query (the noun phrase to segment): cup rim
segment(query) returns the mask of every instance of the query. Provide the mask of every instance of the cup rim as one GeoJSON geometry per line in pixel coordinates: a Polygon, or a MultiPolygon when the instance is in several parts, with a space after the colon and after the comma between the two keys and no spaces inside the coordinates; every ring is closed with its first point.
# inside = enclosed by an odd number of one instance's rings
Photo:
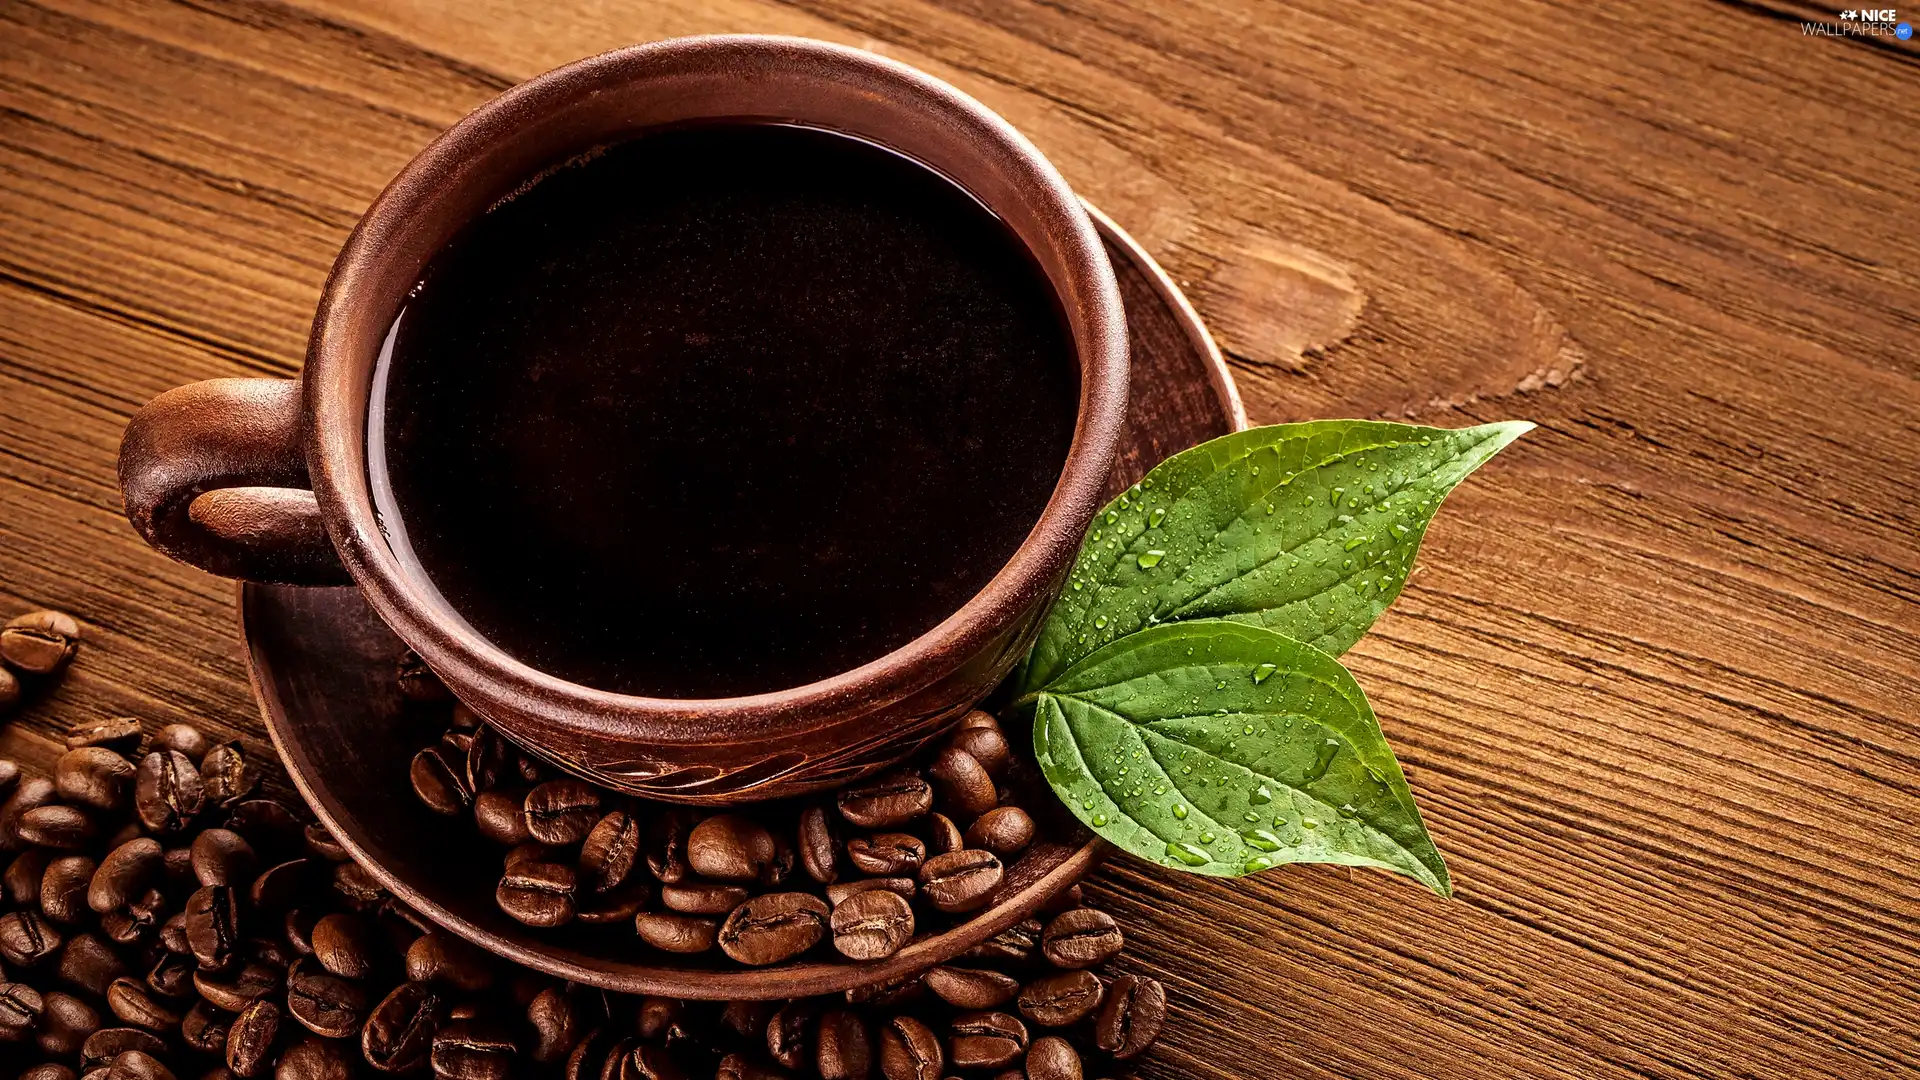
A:
{"type": "Polygon", "coordinates": [[[302,383],[308,417],[307,450],[310,478],[332,543],[373,609],[467,703],[494,720],[510,713],[532,728],[591,732],[620,740],[666,744],[757,740],[797,734],[850,707],[896,701],[937,682],[1019,622],[1035,600],[1061,587],[1102,498],[1125,422],[1128,374],[1126,329],[1118,285],[1094,226],[1067,183],[1031,142],[985,105],[940,79],[878,54],[813,39],[770,35],[708,35],[640,44],[579,60],[520,83],[475,109],[411,159],[372,203],[335,261],[315,317],[302,383]],[[381,533],[366,473],[364,402],[354,405],[355,374],[376,360],[342,329],[355,311],[377,301],[374,269],[422,226],[416,219],[437,193],[469,179],[486,156],[489,136],[516,125],[537,124],[595,94],[692,65],[720,70],[823,72],[916,101],[1021,171],[1027,198],[1039,207],[1065,271],[1048,277],[1072,325],[1081,386],[1074,433],[1053,492],[1027,536],[984,587],[934,627],[866,664],[799,686],[733,697],[679,699],[617,693],[567,681],[531,666],[435,607],[409,578],[381,533]]]}

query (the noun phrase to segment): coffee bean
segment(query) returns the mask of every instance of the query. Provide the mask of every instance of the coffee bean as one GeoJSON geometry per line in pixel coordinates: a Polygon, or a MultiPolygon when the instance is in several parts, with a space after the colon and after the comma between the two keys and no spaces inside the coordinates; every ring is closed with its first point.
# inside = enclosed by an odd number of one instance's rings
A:
{"type": "Polygon", "coordinates": [[[430,984],[407,982],[395,988],[370,1013],[361,1034],[362,1052],[367,1061],[381,1072],[408,1073],[427,1063],[434,1035],[447,1017],[451,1005],[438,989],[430,984]]]}
{"type": "Polygon", "coordinates": [[[407,701],[417,703],[431,703],[451,700],[452,696],[444,684],[432,671],[421,657],[411,649],[406,649],[397,662],[396,682],[400,695],[407,701]]]}
{"type": "Polygon", "coordinates": [[[815,1025],[822,1009],[818,999],[798,999],[787,1003],[776,1012],[769,1022],[766,1035],[768,1052],[775,1061],[789,1069],[799,1069],[812,1061],[815,1025]]]}
{"type": "Polygon", "coordinates": [[[201,970],[210,972],[224,970],[232,963],[240,940],[238,898],[234,889],[227,886],[203,886],[189,897],[184,908],[188,944],[201,970]]]}
{"type": "Polygon", "coordinates": [[[572,995],[559,988],[550,987],[541,991],[527,1007],[527,1023],[533,1035],[528,1054],[536,1064],[549,1065],[563,1061],[579,1038],[585,1018],[572,995]]]}
{"type": "Polygon", "coordinates": [[[911,876],[917,873],[926,856],[926,844],[917,837],[901,832],[887,832],[851,840],[848,846],[849,861],[862,873],[872,876],[911,876]]]}
{"type": "Polygon", "coordinates": [[[555,846],[569,846],[583,841],[601,816],[601,789],[576,779],[562,779],[539,784],[528,793],[524,807],[528,830],[534,839],[555,846]]]}
{"type": "Polygon", "coordinates": [[[968,752],[953,746],[947,746],[926,769],[942,804],[954,811],[954,816],[963,819],[972,819],[992,809],[998,801],[997,791],[993,780],[983,765],[968,752]]]}
{"type": "Polygon", "coordinates": [[[1103,1051],[1120,1060],[1131,1058],[1142,1052],[1156,1040],[1163,1025],[1166,1009],[1165,989],[1158,980],[1132,975],[1120,975],[1108,986],[1095,1022],[1095,1043],[1103,1051]]]}
{"type": "Polygon", "coordinates": [[[11,712],[23,696],[23,689],[17,676],[4,665],[0,665],[0,717],[4,717],[11,712]]]}
{"type": "Polygon", "coordinates": [[[431,1041],[430,1062],[435,1076],[447,1080],[506,1080],[512,1074],[517,1048],[507,1031],[501,1026],[480,1021],[457,1019],[442,1026],[431,1041]]]}
{"type": "Polygon", "coordinates": [[[23,983],[0,983],[0,1042],[14,1042],[23,1040],[38,1031],[44,1010],[44,999],[36,989],[23,983]]]}
{"type": "Polygon", "coordinates": [[[997,724],[990,725],[961,726],[949,740],[948,745],[971,754],[991,775],[998,776],[1002,774],[1012,759],[1011,747],[997,724]]]}
{"type": "Polygon", "coordinates": [[[857,1014],[849,1010],[832,1010],[822,1016],[816,1037],[815,1066],[822,1080],[866,1080],[871,1071],[872,1051],[866,1025],[857,1014]]]}
{"type": "Polygon", "coordinates": [[[205,800],[220,806],[231,806],[247,798],[259,784],[259,776],[238,741],[216,745],[208,751],[199,766],[205,800]]]}
{"type": "Polygon", "coordinates": [[[421,803],[434,813],[446,816],[458,815],[467,811],[473,803],[474,794],[465,777],[464,760],[454,761],[448,747],[438,744],[421,750],[413,757],[409,770],[413,790],[421,803]]]}
{"type": "Polygon", "coordinates": [[[84,855],[68,855],[49,860],[42,875],[38,890],[41,909],[54,922],[70,925],[80,923],[91,914],[87,901],[91,881],[97,869],[96,861],[84,855]]]}
{"type": "Polygon", "coordinates": [[[358,1030],[366,1013],[366,996],[359,984],[323,969],[311,958],[301,958],[287,975],[287,1010],[296,1021],[312,1032],[325,1038],[344,1038],[358,1030]]]}
{"type": "Polygon", "coordinates": [[[155,1056],[139,1051],[127,1051],[115,1057],[107,1072],[107,1080],[176,1080],[174,1074],[155,1056]]]}
{"type": "Polygon", "coordinates": [[[114,980],[127,974],[127,968],[111,947],[90,932],[76,935],[63,946],[55,970],[55,976],[58,982],[97,997],[104,997],[107,988],[114,980]]]}
{"type": "Polygon", "coordinates": [[[235,970],[224,973],[197,971],[193,979],[196,992],[214,1006],[228,1012],[238,1013],[250,1003],[273,995],[280,990],[283,983],[283,973],[270,966],[256,962],[241,965],[235,970]]]}
{"type": "Polygon", "coordinates": [[[61,798],[69,802],[101,811],[113,811],[124,805],[131,789],[135,770],[132,764],[120,754],[103,746],[89,745],[67,751],[55,761],[53,772],[56,789],[61,798]]]}
{"type": "Polygon", "coordinates": [[[608,1029],[602,1027],[590,1030],[569,1052],[561,1073],[565,1080],[597,1080],[606,1063],[609,1052],[615,1039],[608,1029]]]}
{"type": "Polygon", "coordinates": [[[626,882],[639,858],[642,831],[639,822],[631,815],[623,811],[615,810],[603,816],[583,841],[579,865],[583,876],[582,884],[591,891],[601,893],[610,892],[626,882]]]}
{"type": "Polygon", "coordinates": [[[636,882],[627,884],[607,893],[589,893],[577,896],[575,920],[583,924],[596,925],[628,922],[646,905],[651,896],[651,890],[646,884],[636,882]]]}
{"type": "Polygon", "coordinates": [[[153,962],[145,978],[148,989],[165,998],[179,998],[193,994],[192,976],[197,966],[191,957],[178,955],[162,950],[153,962]]]}
{"type": "Polygon", "coordinates": [[[169,952],[179,955],[191,955],[191,947],[186,936],[184,911],[172,915],[161,926],[158,936],[161,945],[169,952]]]}
{"type": "Polygon", "coordinates": [[[1030,983],[1019,992],[1018,1005],[1021,1015],[1039,1026],[1060,1027],[1077,1023],[1091,1014],[1101,1004],[1104,990],[1099,978],[1086,970],[1069,970],[1045,976],[1030,983]]]}
{"type": "Polygon", "coordinates": [[[137,1028],[113,1027],[98,1030],[84,1041],[81,1050],[81,1069],[85,1073],[108,1065],[122,1053],[137,1052],[156,1057],[166,1054],[166,1044],[154,1034],[137,1028]]]}
{"type": "Polygon", "coordinates": [[[892,892],[910,900],[916,893],[918,888],[915,879],[907,877],[889,877],[885,878],[867,878],[833,884],[826,887],[825,893],[829,903],[837,906],[853,896],[866,891],[881,890],[892,892]]]}
{"type": "Polygon", "coordinates": [[[202,759],[211,747],[210,741],[197,727],[186,723],[174,723],[162,727],[156,734],[153,741],[153,749],[177,752],[196,764],[202,759]]]}
{"type": "Polygon", "coordinates": [[[480,793],[474,799],[473,812],[477,828],[485,838],[503,846],[513,846],[527,841],[530,837],[524,812],[525,795],[509,790],[496,789],[480,793]]]}
{"type": "Polygon", "coordinates": [[[69,727],[64,740],[65,749],[70,750],[91,747],[102,747],[125,756],[135,753],[143,736],[139,720],[131,717],[111,717],[80,721],[69,727]]]}
{"type": "Polygon", "coordinates": [[[204,1000],[194,1003],[183,1019],[181,1028],[183,1040],[189,1048],[201,1053],[224,1057],[224,1053],[229,1026],[229,1014],[223,1012],[204,1000]]]}
{"type": "Polygon", "coordinates": [[[1047,924],[1042,936],[1042,950],[1048,961],[1061,968],[1086,968],[1110,958],[1120,952],[1124,944],[1122,932],[1116,922],[1106,913],[1088,908],[1079,908],[1060,914],[1047,924]]]}
{"type": "Polygon", "coordinates": [[[1004,871],[1000,859],[989,851],[974,849],[964,849],[929,859],[922,868],[919,877],[922,893],[937,910],[949,914],[972,911],[986,904],[1003,879],[1004,871]]]}
{"type": "Polygon", "coordinates": [[[134,800],[137,815],[143,825],[155,833],[168,834],[184,831],[205,805],[204,786],[198,769],[190,756],[173,749],[160,749],[147,754],[142,760],[135,779],[134,800]]]}
{"type": "Polygon", "coordinates": [[[1016,855],[1027,847],[1033,839],[1036,830],[1034,821],[1025,811],[1015,806],[1001,806],[988,811],[973,822],[965,832],[966,846],[984,848],[1005,859],[1016,855]]]}
{"type": "Polygon", "coordinates": [[[886,1080],[941,1080],[946,1058],[938,1037],[924,1022],[914,1017],[902,1015],[890,1018],[880,1028],[880,1060],[882,1073],[886,1080]]]}
{"type": "Polygon", "coordinates": [[[677,999],[649,995],[640,999],[635,1016],[635,1032],[641,1039],[654,1040],[661,1039],[674,1027],[683,1021],[687,1012],[686,1003],[677,999]]]}
{"type": "Polygon", "coordinates": [[[195,878],[201,886],[242,886],[251,882],[258,873],[257,858],[252,847],[239,833],[223,828],[213,828],[204,831],[194,838],[190,848],[190,861],[195,878]]]}
{"type": "Polygon", "coordinates": [[[226,1065],[236,1076],[251,1079],[265,1075],[271,1062],[273,1047],[280,1028],[281,1012],[275,1002],[258,1000],[249,1004],[236,1016],[229,1029],[226,1044],[226,1065]]]}
{"type": "Polygon", "coordinates": [[[715,1080],[789,1080],[789,1074],[777,1068],[761,1064],[742,1054],[732,1053],[722,1058],[717,1067],[715,1080]]]}
{"type": "Polygon", "coordinates": [[[73,1069],[57,1063],[44,1063],[28,1068],[19,1074],[17,1080],[77,1080],[77,1075],[73,1069]]]}
{"type": "Polygon", "coordinates": [[[56,1057],[76,1057],[81,1053],[85,1040],[101,1028],[101,1016],[92,1006],[78,997],[58,991],[44,993],[37,1043],[41,1053],[56,1057]]]}
{"type": "Polygon", "coordinates": [[[775,861],[776,849],[773,837],[766,828],[749,818],[738,814],[720,814],[702,821],[692,829],[687,845],[687,861],[693,872],[708,878],[730,881],[749,881],[757,879],[775,861]]]}
{"type": "Polygon", "coordinates": [[[100,929],[107,939],[121,945],[129,945],[144,941],[168,916],[165,894],[156,888],[150,888],[124,906],[101,914],[98,921],[100,929]]]}
{"type": "Polygon", "coordinates": [[[352,1080],[355,1069],[348,1052],[339,1041],[307,1035],[295,1039],[278,1057],[274,1071],[274,1080],[352,1080]]]}
{"type": "Polygon", "coordinates": [[[0,957],[13,966],[25,968],[34,966],[54,953],[61,946],[62,938],[58,931],[38,911],[22,910],[0,915],[0,957]]]}
{"type": "Polygon", "coordinates": [[[619,1059],[616,1070],[608,1080],[687,1080],[686,1074],[672,1058],[668,1049],[661,1046],[642,1044],[633,1047],[619,1059]]]}
{"type": "Polygon", "coordinates": [[[1003,1012],[968,1012],[955,1018],[951,1026],[949,1057],[955,1068],[969,1071],[1004,1068],[1020,1058],[1026,1049],[1028,1036],[1025,1027],[1017,1018],[1003,1012]]]}
{"type": "Polygon", "coordinates": [[[526,925],[548,928],[564,925],[575,916],[576,873],[571,866],[555,862],[528,861],[516,864],[504,874],[496,890],[496,902],[503,912],[526,925]]]}
{"type": "Polygon", "coordinates": [[[286,858],[299,854],[304,847],[305,827],[300,817],[279,802],[265,798],[244,798],[232,804],[225,827],[240,834],[265,858],[286,858]]]}
{"type": "MultiPolygon", "coordinates": [[[[385,900],[387,896],[384,886],[356,861],[333,864],[330,874],[332,888],[350,907],[361,910],[374,906],[385,900]]],[[[311,864],[305,859],[286,864],[288,871],[299,870],[298,876],[291,872],[287,876],[295,883],[308,872],[311,864]]],[[[256,904],[269,907],[290,906],[293,897],[289,896],[276,904],[256,897],[256,904]]],[[[260,885],[256,882],[256,892],[260,892],[260,885]]]]}
{"type": "Polygon", "coordinates": [[[802,865],[808,875],[818,884],[829,885],[838,879],[842,854],[837,815],[832,814],[824,807],[816,804],[803,810],[800,819],[798,853],[802,865]]]}
{"type": "Polygon", "coordinates": [[[925,983],[928,989],[947,1003],[962,1009],[974,1011],[994,1009],[1012,1000],[1021,990],[1020,982],[1010,976],[993,970],[948,965],[937,967],[927,973],[925,983]]]}
{"type": "Polygon", "coordinates": [[[718,919],[679,914],[642,911],[635,916],[635,923],[637,935],[649,945],[662,951],[679,954],[692,954],[706,951],[716,944],[720,923],[718,919]]]}
{"type": "Polygon", "coordinates": [[[351,913],[332,913],[316,921],[309,938],[314,958],[327,971],[347,979],[361,979],[373,973],[376,947],[372,931],[366,922],[351,913]]]}
{"type": "Polygon", "coordinates": [[[79,625],[72,617],[58,611],[35,611],[13,618],[0,629],[0,660],[18,671],[36,675],[47,675],[57,672],[71,660],[78,648],[81,633],[79,625]]]}
{"type": "Polygon", "coordinates": [[[107,1005],[114,1015],[127,1024],[163,1035],[180,1024],[182,1016],[158,1002],[144,984],[129,977],[123,977],[110,984],[106,997],[107,1005]]]}
{"type": "MultiPolygon", "coordinates": [[[[252,906],[263,911],[279,911],[295,905],[310,886],[313,876],[313,865],[305,857],[286,861],[269,867],[258,875],[247,888],[247,897],[252,906]]],[[[351,863],[342,863],[338,867],[355,866],[351,863]]],[[[378,894],[377,882],[373,889],[378,894]]]]}
{"type": "Polygon", "coordinates": [[[944,814],[938,812],[929,815],[929,833],[928,850],[930,854],[936,855],[945,854],[959,850],[966,846],[963,834],[956,824],[944,814]]]}
{"type": "Polygon", "coordinates": [[[302,833],[302,840],[305,850],[310,854],[329,862],[345,862],[350,858],[350,854],[324,825],[315,823],[304,826],[302,833]]]}
{"type": "Polygon", "coordinates": [[[898,826],[930,812],[933,805],[933,788],[924,778],[909,772],[894,772],[841,789],[837,797],[837,805],[843,817],[857,827],[868,829],[884,829],[898,826]]]}
{"type": "Polygon", "coordinates": [[[497,787],[510,773],[516,748],[489,725],[483,725],[475,730],[467,748],[467,754],[462,765],[468,790],[477,794],[497,787]]]}
{"type": "Polygon", "coordinates": [[[6,797],[14,790],[22,776],[22,772],[17,762],[10,759],[0,758],[0,798],[6,797]]]}
{"type": "Polygon", "coordinates": [[[55,860],[55,853],[45,848],[29,848],[11,861],[0,878],[7,903],[17,906],[30,907],[39,905],[46,868],[55,860]]]}
{"type": "Polygon", "coordinates": [[[892,955],[911,939],[915,925],[914,914],[908,901],[895,893],[883,890],[870,890],[850,897],[833,908],[830,918],[834,948],[850,959],[863,962],[882,959],[892,955]]]}
{"type": "Polygon", "coordinates": [[[54,803],[58,796],[53,782],[49,778],[35,776],[19,779],[4,804],[0,804],[0,848],[9,851],[17,851],[29,845],[19,834],[20,819],[32,809],[54,803]]]}
{"type": "Polygon", "coordinates": [[[660,890],[661,901],[667,909],[685,914],[722,916],[730,913],[749,898],[749,890],[744,886],[717,882],[683,881],[678,884],[662,886],[660,890]]]}
{"type": "Polygon", "coordinates": [[[655,816],[648,826],[646,843],[644,848],[650,873],[660,882],[670,884],[680,882],[690,871],[686,851],[687,841],[696,822],[692,812],[683,807],[672,807],[655,816]]]}
{"type": "Polygon", "coordinates": [[[1079,1055],[1066,1040],[1058,1036],[1049,1035],[1034,1040],[1028,1050],[1025,1062],[1025,1080],[1082,1080],[1082,1064],[1079,1055]]]}
{"type": "Polygon", "coordinates": [[[829,907],[820,898],[807,893],[788,892],[766,894],[749,900],[731,913],[720,928],[717,942],[724,953],[738,962],[752,966],[763,966],[791,959],[815,945],[826,933],[830,915],[829,907]]]}
{"type": "Polygon", "coordinates": [[[113,848],[101,861],[90,881],[87,902],[92,911],[101,915],[125,908],[160,879],[164,871],[164,857],[160,845],[154,840],[142,838],[128,841],[113,848]]]}
{"type": "Polygon", "coordinates": [[[16,828],[17,835],[27,843],[62,850],[74,850],[86,847],[100,832],[94,822],[81,809],[59,803],[36,807],[22,814],[16,828]]]}
{"type": "Polygon", "coordinates": [[[438,982],[459,991],[472,993],[486,990],[494,984],[497,976],[495,961],[490,954],[461,938],[446,931],[432,930],[415,940],[406,951],[405,967],[408,980],[425,983],[438,982]]]}

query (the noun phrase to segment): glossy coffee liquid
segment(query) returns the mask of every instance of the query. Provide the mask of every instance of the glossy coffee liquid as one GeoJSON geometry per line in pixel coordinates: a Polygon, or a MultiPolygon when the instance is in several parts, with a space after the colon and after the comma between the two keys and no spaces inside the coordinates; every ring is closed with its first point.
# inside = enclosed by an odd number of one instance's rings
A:
{"type": "Polygon", "coordinates": [[[1078,375],[1069,330],[1045,275],[1007,227],[963,190],[922,166],[860,140],[801,127],[737,124],[668,130],[639,137],[553,171],[470,225],[435,258],[396,324],[378,375],[369,435],[374,485],[388,535],[475,629],[530,666],[600,689],[667,697],[731,696],[798,686],[875,660],[943,621],[992,579],[1038,519],[1063,466],[1077,413],[1078,375]]]}

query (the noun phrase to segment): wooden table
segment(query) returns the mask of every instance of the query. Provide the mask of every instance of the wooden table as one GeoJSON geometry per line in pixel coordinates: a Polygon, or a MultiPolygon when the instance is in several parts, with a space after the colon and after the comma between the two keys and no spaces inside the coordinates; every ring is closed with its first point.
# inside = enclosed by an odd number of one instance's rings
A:
{"type": "Polygon", "coordinates": [[[1448,502],[1407,593],[1349,660],[1402,755],[1460,892],[1450,904],[1383,874],[1310,867],[1211,885],[1120,863],[1097,886],[1180,1011],[1144,1077],[1893,1076],[1920,1068],[1920,640],[1920,446],[1919,41],[1805,36],[1797,20],[1836,14],[1792,4],[1045,2],[460,0],[4,0],[0,24],[0,615],[52,604],[83,618],[88,643],[70,678],[0,734],[0,751],[43,766],[72,721],[120,713],[261,737],[233,632],[230,585],[167,562],[138,543],[121,515],[113,462],[121,425],[151,395],[189,379],[298,371],[311,309],[334,252],[384,180],[434,135],[491,94],[555,64],[633,41],[712,30],[788,31],[868,47],[949,78],[1005,114],[1180,278],[1228,352],[1255,421],[1360,414],[1448,425],[1522,416],[1542,425],[1448,502]]]}

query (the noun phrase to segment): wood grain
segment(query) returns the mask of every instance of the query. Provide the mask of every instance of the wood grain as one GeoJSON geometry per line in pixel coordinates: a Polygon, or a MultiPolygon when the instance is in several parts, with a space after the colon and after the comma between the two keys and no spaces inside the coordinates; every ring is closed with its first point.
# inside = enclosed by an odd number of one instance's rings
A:
{"type": "Polygon", "coordinates": [[[1335,3],[847,0],[512,4],[502,0],[16,0],[0,7],[0,614],[57,604],[84,619],[89,641],[73,674],[0,733],[0,751],[43,764],[68,723],[114,712],[199,722],[258,741],[226,588],[140,548],[120,516],[111,466],[120,425],[145,397],[190,378],[297,370],[307,319],[333,252],[384,179],[441,128],[500,88],[562,61],[634,40],[717,29],[798,32],[874,48],[947,77],[1007,115],[1180,279],[1232,358],[1254,421],[1333,415],[1408,416],[1443,425],[1525,416],[1543,426],[1448,501],[1404,597],[1350,659],[1404,759],[1461,895],[1445,904],[1377,874],[1311,868],[1205,886],[1127,865],[1107,870],[1096,892],[1132,928],[1138,963],[1167,980],[1180,1015],[1144,1077],[1894,1076],[1920,1069],[1920,870],[1920,692],[1920,353],[1920,256],[1910,238],[1920,195],[1915,43],[1804,37],[1800,4],[1335,3]]]}

